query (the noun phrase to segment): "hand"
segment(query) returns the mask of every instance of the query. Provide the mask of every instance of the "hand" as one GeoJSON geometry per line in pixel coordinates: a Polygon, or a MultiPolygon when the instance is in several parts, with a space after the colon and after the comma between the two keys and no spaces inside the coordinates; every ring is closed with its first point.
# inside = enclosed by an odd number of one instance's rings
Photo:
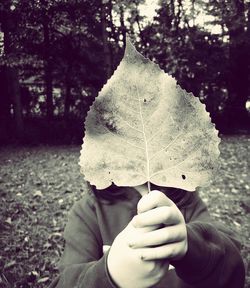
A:
{"type": "Polygon", "coordinates": [[[175,204],[162,192],[155,190],[142,197],[138,203],[138,215],[135,216],[132,221],[132,225],[136,228],[150,227],[152,225],[161,225],[161,228],[149,231],[143,234],[140,234],[133,238],[130,243],[130,247],[139,249],[141,255],[144,260],[156,260],[160,259],[177,260],[183,257],[187,251],[187,234],[185,221],[183,215],[175,204]]]}
{"type": "Polygon", "coordinates": [[[143,261],[141,257],[142,253],[141,253],[140,249],[133,249],[129,247],[128,243],[131,242],[131,239],[144,238],[144,234],[158,227],[153,226],[149,226],[145,228],[135,228],[130,222],[126,228],[116,237],[110,249],[107,260],[107,264],[109,273],[111,277],[115,284],[122,288],[129,288],[133,287],[140,288],[144,288],[151,287],[158,283],[168,270],[168,261],[163,260],[149,261],[143,261]]]}

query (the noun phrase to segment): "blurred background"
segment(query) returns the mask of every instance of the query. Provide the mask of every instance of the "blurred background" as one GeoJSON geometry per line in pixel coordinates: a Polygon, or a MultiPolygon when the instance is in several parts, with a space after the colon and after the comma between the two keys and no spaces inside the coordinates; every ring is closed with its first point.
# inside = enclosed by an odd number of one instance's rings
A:
{"type": "Polygon", "coordinates": [[[220,132],[228,134],[237,133],[248,133],[250,128],[250,100],[249,70],[250,48],[250,2],[241,0],[214,1],[200,0],[163,0],[159,1],[139,0],[130,1],[102,0],[87,1],[83,0],[66,1],[62,0],[51,1],[47,0],[5,0],[0,2],[0,143],[12,142],[37,144],[42,143],[80,143],[83,135],[83,125],[86,112],[98,91],[112,74],[123,55],[126,33],[130,36],[141,53],[159,64],[164,71],[174,76],[182,87],[196,96],[205,104],[220,132]]]}
{"type": "Polygon", "coordinates": [[[57,264],[64,247],[63,232],[68,213],[74,202],[82,197],[86,188],[78,165],[80,148],[84,132],[84,120],[89,107],[103,85],[112,74],[123,56],[126,34],[128,34],[141,53],[160,65],[163,70],[176,78],[181,87],[194,94],[206,105],[222,139],[220,146],[221,153],[219,170],[212,185],[198,189],[213,218],[230,228],[242,243],[242,255],[246,269],[246,288],[250,287],[250,224],[249,220],[250,204],[249,136],[250,126],[250,63],[250,2],[246,0],[129,0],[0,0],[0,288],[45,288],[58,273],[57,264]]]}

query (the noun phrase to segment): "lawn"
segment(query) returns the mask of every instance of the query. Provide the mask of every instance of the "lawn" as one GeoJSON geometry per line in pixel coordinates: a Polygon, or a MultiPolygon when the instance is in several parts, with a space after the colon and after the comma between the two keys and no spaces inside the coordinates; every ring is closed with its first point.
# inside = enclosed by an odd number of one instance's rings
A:
{"type": "MultiPolygon", "coordinates": [[[[80,198],[84,191],[84,182],[79,170],[78,162],[80,146],[61,146],[55,147],[41,146],[39,147],[8,147],[0,149],[0,251],[0,288],[32,287],[39,288],[47,287],[51,280],[57,273],[56,264],[62,252],[64,243],[62,235],[68,212],[74,201],[80,198]]],[[[221,221],[237,233],[242,243],[242,253],[247,271],[247,282],[245,287],[250,287],[249,257],[250,245],[250,225],[249,221],[250,203],[249,147],[250,141],[250,136],[232,136],[223,138],[221,146],[221,163],[220,172],[213,184],[200,190],[202,198],[206,202],[213,217],[219,221],[221,221]]]]}

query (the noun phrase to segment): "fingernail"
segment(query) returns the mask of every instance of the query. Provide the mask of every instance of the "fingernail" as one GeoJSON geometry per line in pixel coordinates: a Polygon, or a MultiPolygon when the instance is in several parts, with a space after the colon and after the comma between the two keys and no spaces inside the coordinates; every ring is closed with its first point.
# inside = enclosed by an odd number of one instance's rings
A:
{"type": "Polygon", "coordinates": [[[141,255],[140,258],[141,260],[145,260],[145,256],[143,255],[141,255]]]}
{"type": "Polygon", "coordinates": [[[128,246],[131,248],[135,247],[134,246],[134,244],[135,243],[132,242],[128,243],[128,246]]]}
{"type": "Polygon", "coordinates": [[[135,228],[137,224],[137,217],[135,215],[132,220],[132,223],[135,228]]]}

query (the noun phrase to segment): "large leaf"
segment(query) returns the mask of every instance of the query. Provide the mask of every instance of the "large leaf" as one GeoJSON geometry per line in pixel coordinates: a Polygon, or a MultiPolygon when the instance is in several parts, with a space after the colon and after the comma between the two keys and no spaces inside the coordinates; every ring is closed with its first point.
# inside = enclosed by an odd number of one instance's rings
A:
{"type": "Polygon", "coordinates": [[[80,162],[81,170],[86,180],[99,189],[104,189],[113,183],[119,186],[135,186],[150,182],[160,186],[174,187],[192,191],[198,186],[206,185],[213,176],[216,167],[219,154],[218,144],[219,140],[217,131],[212,123],[204,105],[195,97],[178,86],[175,79],[165,73],[153,62],[143,57],[127,38],[127,43],[124,57],[113,75],[99,93],[87,116],[85,124],[85,136],[81,152],[80,162]]]}

